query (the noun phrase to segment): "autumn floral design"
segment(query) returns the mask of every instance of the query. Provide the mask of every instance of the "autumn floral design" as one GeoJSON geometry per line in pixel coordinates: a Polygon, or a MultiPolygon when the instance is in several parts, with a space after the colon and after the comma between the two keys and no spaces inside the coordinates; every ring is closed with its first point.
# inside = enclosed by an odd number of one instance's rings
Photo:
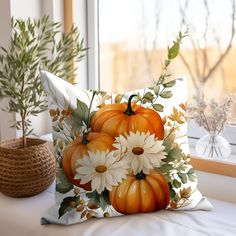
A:
{"type": "Polygon", "coordinates": [[[196,176],[192,167],[189,163],[189,157],[184,149],[186,139],[182,139],[183,134],[180,132],[186,123],[186,103],[176,104],[172,107],[167,101],[172,97],[172,88],[176,85],[176,80],[171,80],[168,68],[172,60],[177,57],[182,39],[187,36],[187,32],[183,33],[180,32],[172,47],[168,47],[168,56],[163,62],[163,67],[159,76],[155,81],[153,86],[124,94],[114,94],[107,92],[77,89],[64,81],[59,81],[53,77],[54,81],[48,80],[43,84],[49,95],[50,113],[52,123],[55,152],[57,164],[57,177],[56,188],[57,200],[56,209],[58,222],[67,222],[70,218],[75,222],[81,222],[93,217],[109,217],[121,215],[157,211],[163,209],[171,210],[191,208],[198,200],[193,204],[194,199],[193,195],[199,193],[196,188],[196,176]]]}
{"type": "MultiPolygon", "coordinates": [[[[156,93],[160,84],[146,90],[143,95],[139,92],[125,96],[120,94],[116,95],[102,92],[89,91],[87,95],[89,99],[87,103],[77,100],[77,108],[73,109],[69,106],[62,111],[58,108],[49,110],[54,124],[54,131],[60,138],[54,140],[54,144],[60,146],[57,150],[57,158],[59,169],[57,187],[57,191],[62,194],[68,193],[61,203],[58,214],[59,218],[70,212],[75,212],[80,215],[81,219],[97,216],[103,212],[103,216],[107,217],[115,215],[157,211],[161,209],[177,209],[191,203],[190,197],[194,190],[188,182],[194,182],[196,178],[193,170],[188,163],[188,158],[181,149],[181,144],[176,142],[179,126],[186,122],[185,111],[187,106],[181,103],[179,107],[173,107],[173,111],[169,116],[161,117],[158,104],[154,104],[164,91],[156,93]]],[[[162,86],[166,88],[172,87],[176,83],[172,81],[162,86]]]]}

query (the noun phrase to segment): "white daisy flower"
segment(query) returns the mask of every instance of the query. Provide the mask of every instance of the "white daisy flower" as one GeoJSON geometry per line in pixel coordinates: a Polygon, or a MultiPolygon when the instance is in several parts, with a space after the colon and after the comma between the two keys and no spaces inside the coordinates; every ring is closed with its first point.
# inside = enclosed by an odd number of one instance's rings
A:
{"type": "Polygon", "coordinates": [[[150,170],[156,167],[160,167],[162,159],[166,158],[166,154],[164,151],[165,147],[163,145],[163,140],[156,139],[154,134],[150,135],[150,133],[141,133],[137,131],[136,133],[130,132],[130,134],[125,137],[121,135],[115,139],[115,143],[112,145],[117,149],[114,155],[119,156],[124,158],[122,159],[128,159],[130,163],[131,168],[135,174],[140,173],[142,170],[144,174],[148,174],[150,170]]]}
{"type": "Polygon", "coordinates": [[[96,190],[100,194],[106,189],[111,192],[112,186],[116,186],[125,178],[128,173],[129,165],[127,160],[123,160],[118,161],[118,159],[113,156],[113,152],[108,151],[101,151],[103,152],[98,151],[94,152],[88,151],[88,155],[85,156],[81,159],[77,161],[78,168],[76,170],[76,174],[74,178],[82,181],[79,183],[83,184],[87,183],[91,181],[91,185],[92,191],[96,190]]]}

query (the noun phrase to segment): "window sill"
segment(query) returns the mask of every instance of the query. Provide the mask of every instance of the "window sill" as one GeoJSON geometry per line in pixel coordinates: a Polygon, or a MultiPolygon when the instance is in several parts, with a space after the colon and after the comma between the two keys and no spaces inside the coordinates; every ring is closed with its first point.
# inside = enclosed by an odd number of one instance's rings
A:
{"type": "Polygon", "coordinates": [[[190,164],[194,167],[194,169],[210,173],[222,175],[232,177],[236,177],[236,162],[225,161],[217,160],[212,160],[206,159],[199,157],[195,156],[191,156],[190,164]]]}

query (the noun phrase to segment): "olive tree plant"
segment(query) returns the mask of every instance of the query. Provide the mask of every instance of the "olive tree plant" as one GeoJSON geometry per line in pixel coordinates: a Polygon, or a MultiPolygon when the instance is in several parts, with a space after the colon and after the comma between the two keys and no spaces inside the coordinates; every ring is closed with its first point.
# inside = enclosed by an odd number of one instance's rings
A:
{"type": "Polygon", "coordinates": [[[36,116],[40,113],[46,110],[46,97],[40,81],[40,70],[43,69],[51,72],[68,81],[72,81],[77,69],[75,63],[80,61],[84,58],[86,49],[82,38],[81,38],[77,27],[74,25],[68,33],[61,33],[61,23],[51,21],[48,16],[44,16],[36,20],[28,18],[27,20],[17,19],[12,18],[11,23],[12,32],[8,47],[0,47],[0,99],[8,98],[10,104],[3,110],[12,113],[16,113],[20,115],[20,120],[15,120],[13,126],[22,131],[22,142],[23,148],[27,146],[26,136],[32,132],[29,116],[32,115],[36,116]]]}

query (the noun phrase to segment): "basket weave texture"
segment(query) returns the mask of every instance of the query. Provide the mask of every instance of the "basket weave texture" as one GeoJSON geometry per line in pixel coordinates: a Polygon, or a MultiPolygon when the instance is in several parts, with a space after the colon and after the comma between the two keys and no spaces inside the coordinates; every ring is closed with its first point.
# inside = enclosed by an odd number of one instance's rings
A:
{"type": "Polygon", "coordinates": [[[55,177],[55,159],[49,148],[48,144],[45,140],[27,138],[27,147],[22,149],[22,139],[14,139],[0,142],[0,191],[6,195],[13,197],[27,197],[35,195],[41,192],[47,188],[53,181],[55,177]]]}

